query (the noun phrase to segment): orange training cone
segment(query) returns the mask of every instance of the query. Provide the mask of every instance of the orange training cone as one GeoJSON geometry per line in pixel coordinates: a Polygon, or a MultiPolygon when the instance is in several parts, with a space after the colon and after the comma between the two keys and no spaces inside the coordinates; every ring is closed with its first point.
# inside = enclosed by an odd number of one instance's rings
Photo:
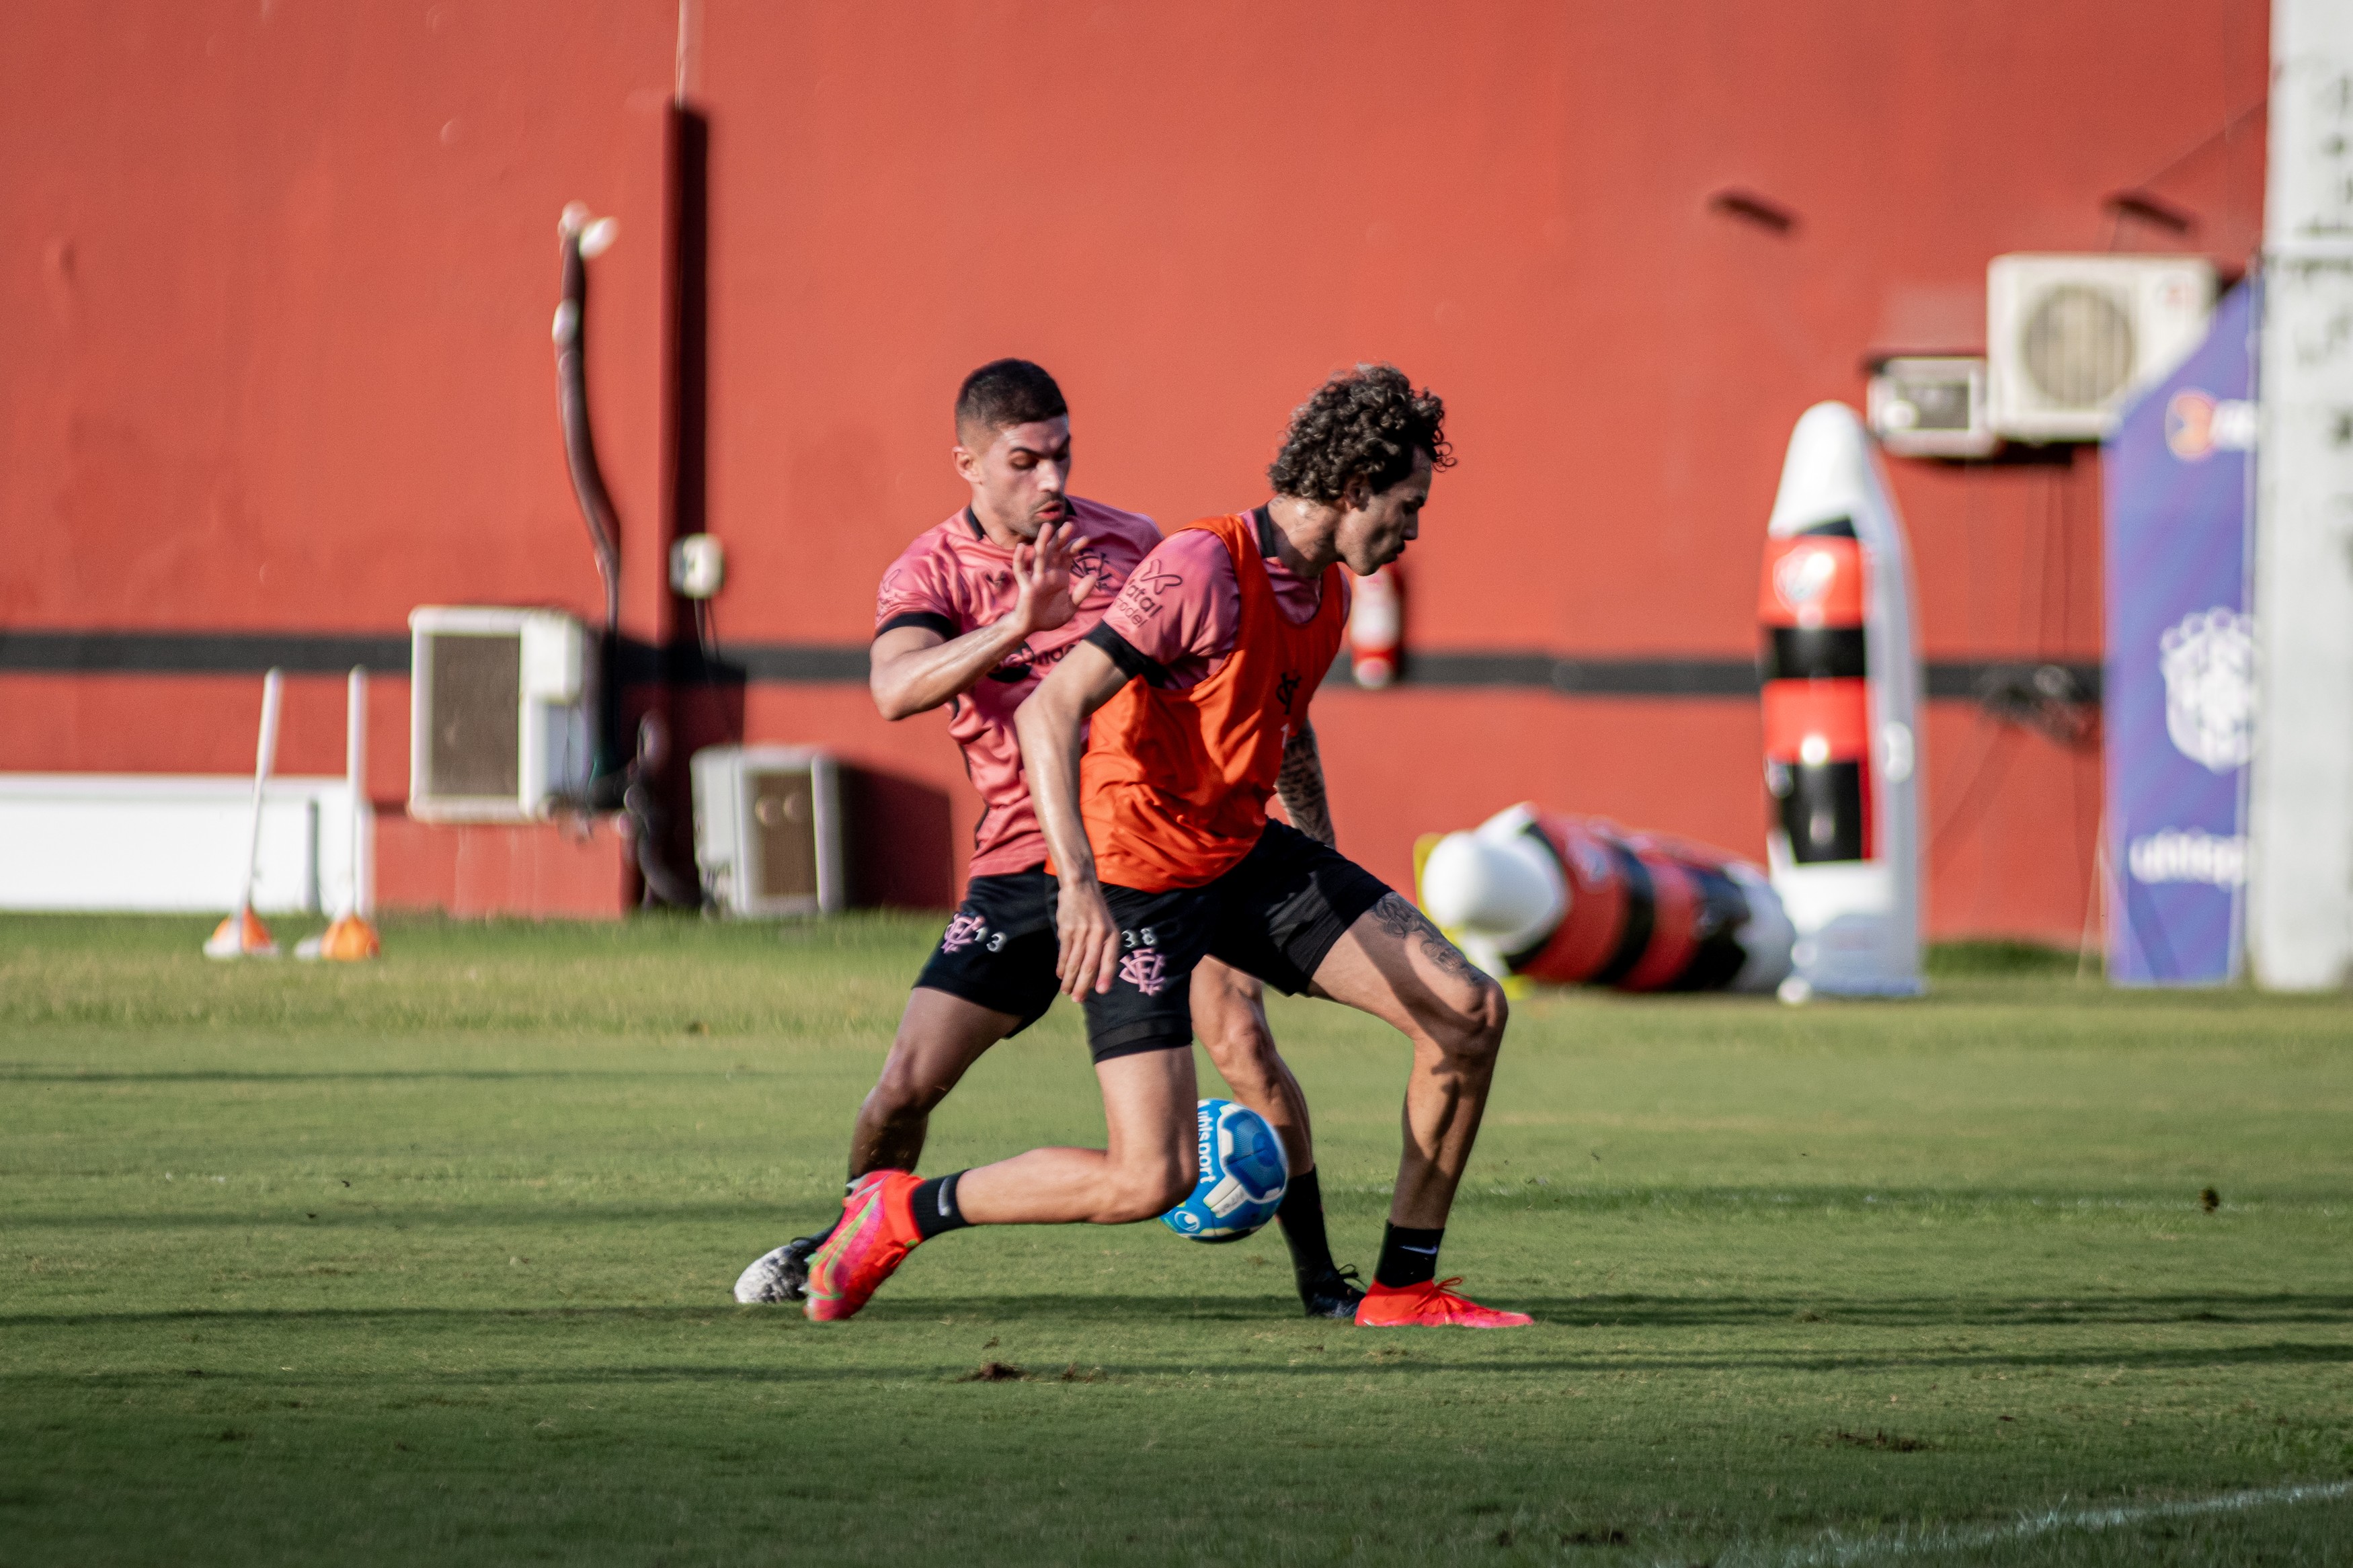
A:
{"type": "Polygon", "coordinates": [[[369,921],[359,916],[347,914],[333,921],[319,941],[318,958],[331,961],[356,961],[375,958],[381,953],[380,935],[369,921]]]}
{"type": "Polygon", "coordinates": [[[280,951],[262,921],[248,908],[225,918],[204,945],[205,955],[215,958],[259,957],[278,957],[280,951]]]}

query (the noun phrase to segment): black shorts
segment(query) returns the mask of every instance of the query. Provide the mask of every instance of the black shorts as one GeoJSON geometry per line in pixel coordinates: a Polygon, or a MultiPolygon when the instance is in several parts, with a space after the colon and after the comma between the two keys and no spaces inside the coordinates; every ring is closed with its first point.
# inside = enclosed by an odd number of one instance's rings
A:
{"type": "Polygon", "coordinates": [[[1122,948],[1111,991],[1084,998],[1091,1051],[1096,1061],[1148,1051],[1186,1047],[1193,1037],[1188,995],[1192,973],[1205,953],[1293,995],[1308,989],[1314,973],[1342,934],[1392,889],[1335,850],[1282,823],[1270,822],[1249,855],[1217,879],[1202,887],[1150,893],[1106,884],[1102,889],[1119,930],[1122,948]]]}
{"type": "Polygon", "coordinates": [[[971,878],[965,900],[915,982],[916,987],[938,990],[1020,1020],[1010,1034],[1018,1034],[1045,1013],[1059,990],[1055,880],[1041,869],[971,878]]]}

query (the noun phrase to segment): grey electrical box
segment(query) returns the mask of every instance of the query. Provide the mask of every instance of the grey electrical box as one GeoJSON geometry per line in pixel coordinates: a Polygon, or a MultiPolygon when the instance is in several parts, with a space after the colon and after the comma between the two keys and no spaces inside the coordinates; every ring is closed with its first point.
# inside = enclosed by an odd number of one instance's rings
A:
{"type": "Polygon", "coordinates": [[[814,748],[756,745],[705,747],[691,758],[697,862],[704,890],[716,906],[732,914],[748,916],[831,914],[848,907],[839,767],[832,755],[814,748]]]}

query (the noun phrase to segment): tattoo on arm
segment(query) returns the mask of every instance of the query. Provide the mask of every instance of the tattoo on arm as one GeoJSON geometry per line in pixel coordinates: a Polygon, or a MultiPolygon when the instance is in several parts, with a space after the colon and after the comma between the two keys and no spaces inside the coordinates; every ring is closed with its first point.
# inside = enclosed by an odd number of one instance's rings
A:
{"type": "Polygon", "coordinates": [[[1294,828],[1329,846],[1336,846],[1336,836],[1331,819],[1316,740],[1312,726],[1303,726],[1287,740],[1275,791],[1294,828]]]}
{"type": "Polygon", "coordinates": [[[1395,892],[1389,892],[1374,908],[1372,913],[1385,931],[1405,942],[1416,942],[1433,964],[1451,977],[1469,983],[1483,983],[1489,978],[1467,959],[1419,910],[1395,892]]]}

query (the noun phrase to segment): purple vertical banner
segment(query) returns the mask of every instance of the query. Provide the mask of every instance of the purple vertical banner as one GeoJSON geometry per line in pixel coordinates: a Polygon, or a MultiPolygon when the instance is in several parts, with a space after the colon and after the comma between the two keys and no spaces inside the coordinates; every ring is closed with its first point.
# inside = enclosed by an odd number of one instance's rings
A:
{"type": "Polygon", "coordinates": [[[2131,403],[2105,448],[2106,646],[2103,690],[2108,888],[2107,967],[2112,982],[2137,985],[2222,984],[2239,973],[2246,847],[2246,775],[2256,715],[2254,644],[2249,607],[2250,485],[2255,427],[2252,335],[2260,310],[2260,284],[2251,280],[2222,299],[2204,342],[2182,365],[2131,403]]]}

